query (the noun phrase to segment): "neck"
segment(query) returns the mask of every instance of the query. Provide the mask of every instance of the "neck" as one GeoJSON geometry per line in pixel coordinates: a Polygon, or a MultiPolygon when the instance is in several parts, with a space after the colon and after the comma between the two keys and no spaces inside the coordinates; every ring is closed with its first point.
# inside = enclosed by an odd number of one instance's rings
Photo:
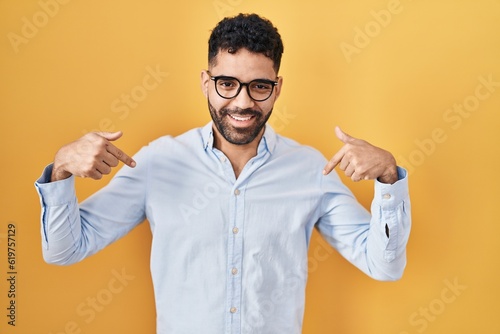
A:
{"type": "Polygon", "coordinates": [[[225,154],[231,163],[236,177],[237,179],[246,164],[249,160],[257,155],[257,149],[264,132],[264,129],[262,129],[261,133],[251,142],[247,144],[241,145],[232,144],[225,139],[218,131],[215,126],[213,127],[214,133],[214,147],[218,149],[225,154]]]}

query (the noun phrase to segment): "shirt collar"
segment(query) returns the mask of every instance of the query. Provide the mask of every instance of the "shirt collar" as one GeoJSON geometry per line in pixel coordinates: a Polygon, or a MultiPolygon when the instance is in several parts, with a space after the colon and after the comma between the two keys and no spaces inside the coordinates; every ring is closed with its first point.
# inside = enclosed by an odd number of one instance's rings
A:
{"type": "Polygon", "coordinates": [[[209,148],[213,148],[213,143],[214,139],[213,136],[212,122],[210,122],[202,128],[201,133],[202,137],[203,145],[204,150],[207,150],[209,148]]]}
{"type": "MultiPolygon", "coordinates": [[[[268,124],[266,124],[263,136],[259,144],[258,148],[258,152],[260,152],[264,149],[272,154],[274,150],[276,143],[277,135],[273,128],[268,124]]],[[[206,150],[209,148],[213,148],[214,139],[213,132],[213,123],[212,121],[203,127],[201,131],[203,144],[203,148],[206,150]]]]}

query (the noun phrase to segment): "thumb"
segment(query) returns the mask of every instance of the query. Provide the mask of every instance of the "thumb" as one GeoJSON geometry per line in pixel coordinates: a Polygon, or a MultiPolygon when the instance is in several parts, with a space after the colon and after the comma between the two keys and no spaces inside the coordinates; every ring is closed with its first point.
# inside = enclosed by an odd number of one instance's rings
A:
{"type": "Polygon", "coordinates": [[[344,143],[349,143],[356,139],[355,138],[342,131],[340,127],[336,125],[335,129],[335,133],[338,139],[344,143]]]}
{"type": "Polygon", "coordinates": [[[96,134],[110,141],[114,141],[120,138],[123,134],[123,132],[122,131],[118,131],[116,132],[96,132],[96,134]]]}

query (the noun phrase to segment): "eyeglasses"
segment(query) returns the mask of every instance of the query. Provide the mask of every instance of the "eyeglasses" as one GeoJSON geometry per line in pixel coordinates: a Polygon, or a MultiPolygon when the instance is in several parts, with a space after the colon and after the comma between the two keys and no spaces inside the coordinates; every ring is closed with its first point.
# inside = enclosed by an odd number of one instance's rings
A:
{"type": "Polygon", "coordinates": [[[225,99],[231,99],[236,97],[240,92],[243,86],[246,86],[247,92],[250,98],[257,102],[261,102],[267,100],[272,95],[274,88],[279,82],[265,79],[256,79],[246,83],[241,82],[236,78],[228,76],[212,76],[208,70],[207,72],[215,83],[215,89],[219,96],[225,99]]]}

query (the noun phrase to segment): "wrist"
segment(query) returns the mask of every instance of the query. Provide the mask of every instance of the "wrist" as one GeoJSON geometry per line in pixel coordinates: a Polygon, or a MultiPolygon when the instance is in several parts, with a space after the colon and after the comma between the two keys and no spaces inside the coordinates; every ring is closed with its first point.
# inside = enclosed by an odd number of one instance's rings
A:
{"type": "Polygon", "coordinates": [[[52,169],[52,170],[50,182],[53,182],[63,180],[69,178],[72,174],[69,172],[59,167],[56,167],[55,162],[52,169]]]}
{"type": "Polygon", "coordinates": [[[392,184],[398,181],[399,179],[397,168],[397,166],[396,165],[392,165],[387,169],[385,173],[378,177],[377,180],[382,183],[388,184],[392,184]]]}

